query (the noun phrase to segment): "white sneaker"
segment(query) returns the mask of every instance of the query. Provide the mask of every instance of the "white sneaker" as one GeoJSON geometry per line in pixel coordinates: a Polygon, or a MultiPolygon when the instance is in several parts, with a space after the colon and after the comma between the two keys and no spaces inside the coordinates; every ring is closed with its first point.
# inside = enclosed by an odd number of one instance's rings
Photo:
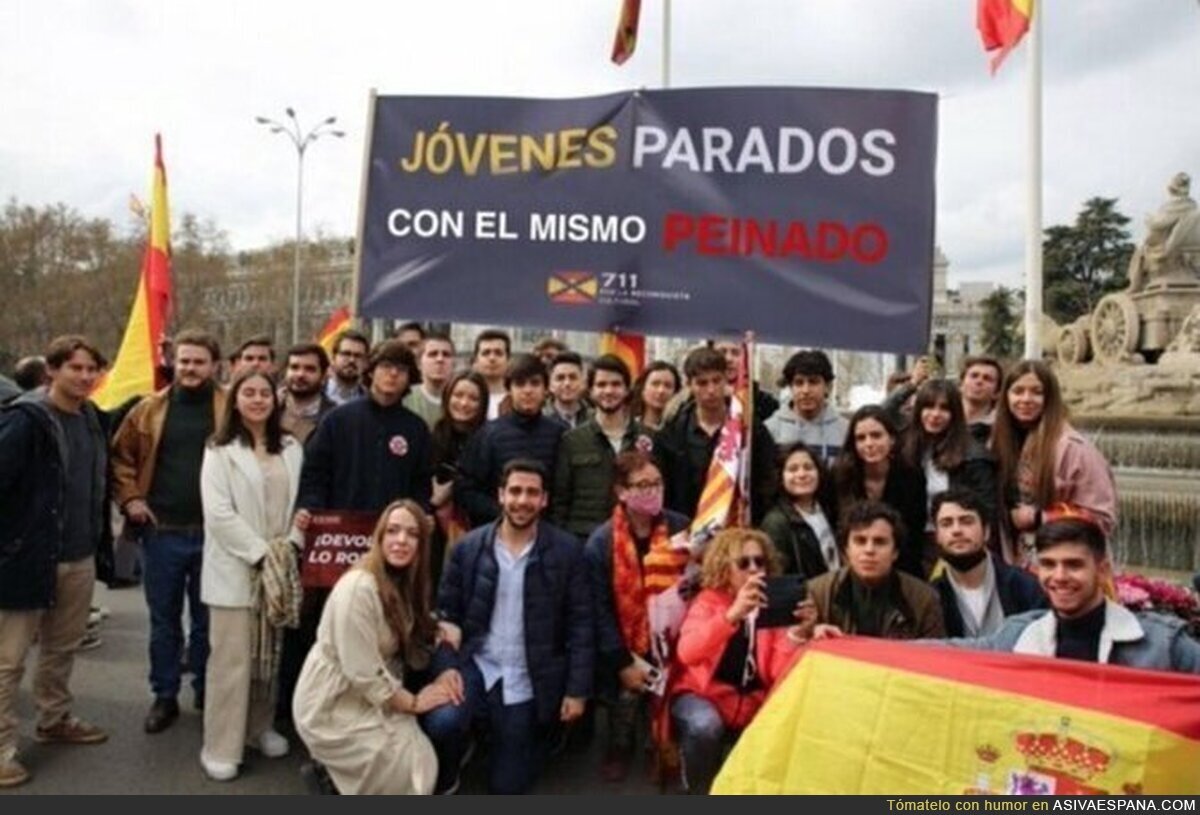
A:
{"type": "Polygon", "coordinates": [[[269,758],[277,758],[285,756],[289,753],[290,745],[287,739],[275,730],[269,728],[259,736],[254,744],[263,755],[269,758]]]}
{"type": "Polygon", "coordinates": [[[202,755],[200,761],[206,775],[211,779],[217,781],[229,781],[235,779],[239,773],[239,768],[237,764],[231,762],[213,761],[209,760],[202,755]]]}

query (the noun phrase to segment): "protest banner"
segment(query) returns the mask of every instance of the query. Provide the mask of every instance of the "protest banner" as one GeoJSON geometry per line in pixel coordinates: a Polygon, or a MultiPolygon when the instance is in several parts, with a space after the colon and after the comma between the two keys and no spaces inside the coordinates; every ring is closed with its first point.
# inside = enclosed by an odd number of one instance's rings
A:
{"type": "Polygon", "coordinates": [[[927,346],[931,309],[935,190],[936,96],[915,92],[764,87],[646,91],[568,100],[373,96],[359,242],[356,312],[367,318],[420,314],[426,319],[693,336],[754,330],[760,341],[870,350],[919,351],[927,346]]]}
{"type": "Polygon", "coordinates": [[[316,510],[311,513],[311,518],[305,534],[305,542],[301,566],[301,583],[304,588],[331,588],[345,571],[356,563],[369,549],[378,514],[369,512],[316,510]]]}

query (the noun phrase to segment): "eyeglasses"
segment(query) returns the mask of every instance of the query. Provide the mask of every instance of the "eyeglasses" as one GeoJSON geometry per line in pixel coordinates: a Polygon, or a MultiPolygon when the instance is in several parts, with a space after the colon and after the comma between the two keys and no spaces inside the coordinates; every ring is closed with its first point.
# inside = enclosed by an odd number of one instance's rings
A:
{"type": "Polygon", "coordinates": [[[751,555],[753,556],[740,556],[734,562],[739,570],[746,571],[753,567],[757,569],[764,569],[766,565],[766,558],[763,556],[751,555]]]}
{"type": "Polygon", "coordinates": [[[630,490],[643,493],[646,493],[662,489],[664,485],[663,480],[657,480],[653,481],[642,481],[630,483],[627,487],[630,490]]]}

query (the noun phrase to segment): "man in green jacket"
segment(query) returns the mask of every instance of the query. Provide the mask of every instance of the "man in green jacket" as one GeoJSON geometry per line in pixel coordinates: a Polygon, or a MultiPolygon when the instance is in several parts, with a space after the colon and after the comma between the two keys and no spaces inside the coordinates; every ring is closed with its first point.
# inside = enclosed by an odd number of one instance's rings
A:
{"type": "Polygon", "coordinates": [[[652,454],[652,436],[631,418],[628,404],[632,379],[627,366],[615,355],[603,355],[596,359],[588,374],[588,387],[595,412],[593,417],[563,436],[558,450],[552,500],[549,516],[551,522],[585,540],[592,531],[611,516],[613,505],[613,464],[618,453],[637,448],[648,454],[652,454]]]}

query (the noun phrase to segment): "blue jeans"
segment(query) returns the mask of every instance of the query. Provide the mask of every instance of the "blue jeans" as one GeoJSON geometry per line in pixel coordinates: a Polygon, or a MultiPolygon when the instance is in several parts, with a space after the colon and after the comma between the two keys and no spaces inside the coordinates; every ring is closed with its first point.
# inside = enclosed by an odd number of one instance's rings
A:
{"type": "Polygon", "coordinates": [[[173,699],[177,697],[181,682],[180,660],[183,647],[182,619],[185,595],[191,624],[188,639],[188,662],[193,675],[193,688],[198,697],[203,695],[206,664],[209,651],[208,638],[208,612],[200,597],[200,588],[203,541],[203,532],[179,532],[148,529],[143,535],[144,589],[150,616],[150,684],[156,698],[173,699]]]}
{"type": "Polygon", "coordinates": [[[690,793],[706,795],[720,767],[726,728],[715,706],[703,697],[685,692],[671,702],[671,713],[683,757],[684,780],[690,793]]]}
{"type": "Polygon", "coordinates": [[[485,690],[482,675],[472,660],[466,660],[461,669],[465,692],[465,702],[460,706],[444,705],[422,716],[420,720],[421,727],[434,745],[439,760],[439,777],[435,790],[444,790],[452,784],[459,771],[459,763],[468,743],[472,724],[477,723],[489,728],[491,737],[489,756],[489,792],[495,794],[520,794],[528,792],[536,781],[545,755],[545,730],[538,723],[534,700],[514,705],[504,705],[502,695],[502,682],[498,682],[490,691],[485,690]]]}

